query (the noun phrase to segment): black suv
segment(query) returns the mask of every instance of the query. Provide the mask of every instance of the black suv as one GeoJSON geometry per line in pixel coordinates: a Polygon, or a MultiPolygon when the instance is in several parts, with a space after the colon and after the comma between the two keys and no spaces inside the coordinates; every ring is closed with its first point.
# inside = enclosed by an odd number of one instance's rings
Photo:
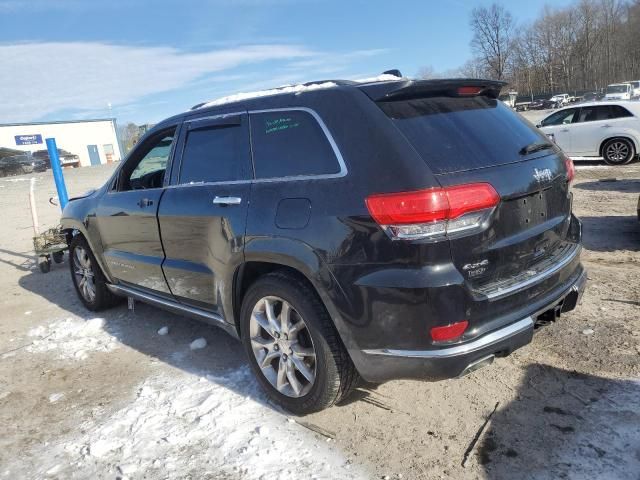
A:
{"type": "Polygon", "coordinates": [[[576,306],[587,278],[580,261],[581,223],[571,212],[573,165],[546,137],[497,99],[502,83],[482,80],[400,80],[363,83],[336,81],[288,87],[244,99],[203,105],[159,123],[147,133],[102,189],[68,203],[61,222],[69,237],[72,278],[82,301],[91,310],[102,309],[123,295],[209,322],[242,339],[253,371],[269,396],[291,411],[303,413],[327,407],[346,396],[361,378],[374,383],[397,378],[445,379],[464,375],[530,342],[536,325],[548,323],[576,306]]]}

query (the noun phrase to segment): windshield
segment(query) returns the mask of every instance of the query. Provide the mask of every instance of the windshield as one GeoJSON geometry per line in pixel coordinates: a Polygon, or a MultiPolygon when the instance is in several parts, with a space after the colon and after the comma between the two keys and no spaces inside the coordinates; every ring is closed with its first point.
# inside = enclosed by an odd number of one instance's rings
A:
{"type": "Polygon", "coordinates": [[[607,93],[627,93],[629,90],[630,85],[609,85],[607,88],[607,93]]]}
{"type": "MultiPolygon", "coordinates": [[[[523,148],[535,143],[546,142],[547,138],[500,101],[483,96],[462,98],[439,97],[379,103],[380,107],[395,124],[417,151],[435,174],[441,174],[505,164],[522,160],[520,152],[523,148]]],[[[537,155],[546,155],[541,152],[537,155]]]]}

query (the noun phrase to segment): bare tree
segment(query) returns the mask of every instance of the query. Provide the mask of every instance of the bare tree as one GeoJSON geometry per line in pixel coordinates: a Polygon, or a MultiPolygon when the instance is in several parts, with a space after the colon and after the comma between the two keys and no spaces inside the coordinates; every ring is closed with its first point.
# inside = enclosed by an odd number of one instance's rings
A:
{"type": "Polygon", "coordinates": [[[437,78],[439,77],[432,65],[427,65],[422,67],[421,67],[419,71],[418,72],[417,77],[421,79],[432,79],[437,78]]]}
{"type": "Polygon", "coordinates": [[[471,15],[470,25],[474,34],[471,44],[473,52],[482,59],[489,74],[493,77],[500,80],[505,77],[507,64],[512,51],[514,31],[514,22],[511,15],[503,6],[494,3],[489,8],[483,7],[474,8],[471,15]]]}

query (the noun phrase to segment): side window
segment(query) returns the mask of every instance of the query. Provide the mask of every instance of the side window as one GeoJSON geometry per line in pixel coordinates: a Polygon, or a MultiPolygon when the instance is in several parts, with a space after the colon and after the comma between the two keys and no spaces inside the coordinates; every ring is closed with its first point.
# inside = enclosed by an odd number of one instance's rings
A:
{"type": "Polygon", "coordinates": [[[554,126],[559,125],[568,124],[572,123],[577,109],[567,109],[555,113],[543,120],[541,124],[543,126],[554,126]]]}
{"type": "Polygon", "coordinates": [[[625,108],[619,105],[610,105],[609,108],[610,113],[609,114],[609,118],[618,118],[631,117],[633,116],[631,112],[630,112],[625,108]]]}
{"type": "Polygon", "coordinates": [[[170,130],[152,138],[139,147],[140,151],[136,151],[130,161],[123,168],[119,181],[119,191],[124,191],[140,189],[158,188],[162,187],[174,137],[175,130],[170,130]]]}
{"type": "Polygon", "coordinates": [[[250,115],[251,135],[255,173],[256,179],[262,179],[314,175],[336,174],[340,172],[340,164],[328,139],[320,125],[310,113],[299,110],[254,113],[250,115]]]}
{"type": "Polygon", "coordinates": [[[195,127],[191,127],[186,135],[185,144],[183,149],[179,183],[221,182],[243,180],[250,179],[249,145],[245,127],[239,124],[231,125],[200,125],[195,127]]]}
{"type": "Polygon", "coordinates": [[[591,106],[581,108],[578,120],[579,123],[588,122],[594,121],[605,120],[609,118],[609,106],[591,106]]]}

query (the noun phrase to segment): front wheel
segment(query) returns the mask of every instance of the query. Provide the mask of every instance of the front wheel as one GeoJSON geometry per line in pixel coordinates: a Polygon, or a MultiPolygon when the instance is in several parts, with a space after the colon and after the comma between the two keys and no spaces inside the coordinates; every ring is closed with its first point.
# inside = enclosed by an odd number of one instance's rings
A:
{"type": "Polygon", "coordinates": [[[112,306],[120,299],[107,289],[107,282],[85,238],[80,235],[76,235],[71,242],[69,246],[69,262],[71,274],[76,291],[80,299],[87,309],[94,311],[98,311],[112,306]]]}
{"type": "Polygon", "coordinates": [[[284,408],[296,414],[305,414],[327,408],[346,396],[356,385],[358,375],[325,308],[313,290],[302,279],[283,273],[272,273],[261,278],[250,287],[243,301],[241,316],[242,339],[252,369],[269,397],[284,408]]]}
{"type": "Polygon", "coordinates": [[[635,155],[635,149],[633,144],[630,140],[623,138],[615,138],[610,140],[609,140],[603,145],[602,152],[604,161],[610,165],[621,165],[629,163],[635,155]]]}

